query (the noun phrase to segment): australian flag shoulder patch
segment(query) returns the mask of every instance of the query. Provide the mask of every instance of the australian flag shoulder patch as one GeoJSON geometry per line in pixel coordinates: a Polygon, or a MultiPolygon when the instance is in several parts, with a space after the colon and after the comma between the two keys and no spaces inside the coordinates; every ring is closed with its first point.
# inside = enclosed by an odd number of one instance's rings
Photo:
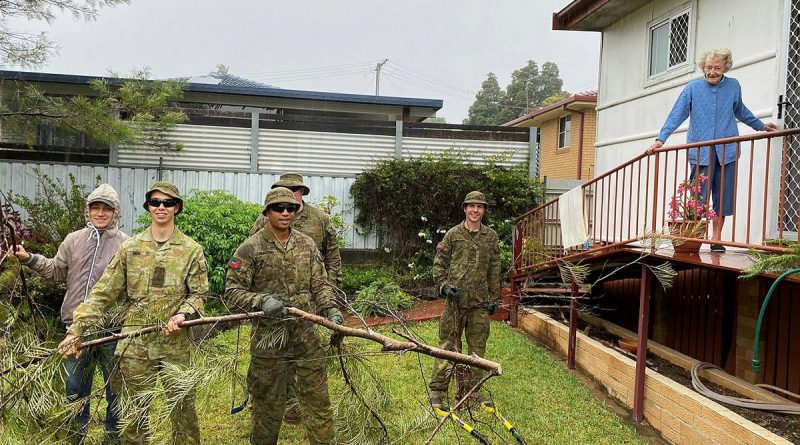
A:
{"type": "Polygon", "coordinates": [[[231,258],[228,262],[228,267],[232,269],[237,269],[241,266],[242,260],[234,257],[235,258],[231,258]]]}

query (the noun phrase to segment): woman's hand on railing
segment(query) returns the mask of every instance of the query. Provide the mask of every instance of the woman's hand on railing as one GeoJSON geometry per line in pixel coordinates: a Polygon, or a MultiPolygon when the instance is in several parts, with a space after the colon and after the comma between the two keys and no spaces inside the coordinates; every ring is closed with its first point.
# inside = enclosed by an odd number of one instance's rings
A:
{"type": "Polygon", "coordinates": [[[654,153],[656,149],[658,149],[662,147],[663,146],[663,142],[659,140],[656,140],[645,152],[645,154],[650,155],[654,153]]]}
{"type": "Polygon", "coordinates": [[[762,131],[771,132],[776,131],[778,130],[778,126],[776,124],[772,123],[768,123],[763,126],[762,131]]]}

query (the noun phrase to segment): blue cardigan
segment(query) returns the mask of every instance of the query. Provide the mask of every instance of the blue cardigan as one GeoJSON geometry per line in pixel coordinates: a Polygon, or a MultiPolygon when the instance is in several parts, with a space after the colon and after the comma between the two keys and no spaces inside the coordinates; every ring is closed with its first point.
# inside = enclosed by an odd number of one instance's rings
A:
{"type": "MultiPolygon", "coordinates": [[[[688,83],[682,91],[656,139],[664,142],[689,116],[690,120],[686,143],[690,143],[729,137],[738,136],[737,119],[759,132],[765,126],[742,102],[740,85],[736,79],[723,76],[717,85],[712,85],[705,79],[697,79],[688,83]]],[[[733,163],[738,156],[735,142],[725,145],[724,161],[722,144],[715,146],[716,155],[721,164],[733,163]]],[[[706,166],[709,161],[709,147],[701,147],[698,154],[698,148],[690,148],[688,154],[690,163],[706,166]]]]}

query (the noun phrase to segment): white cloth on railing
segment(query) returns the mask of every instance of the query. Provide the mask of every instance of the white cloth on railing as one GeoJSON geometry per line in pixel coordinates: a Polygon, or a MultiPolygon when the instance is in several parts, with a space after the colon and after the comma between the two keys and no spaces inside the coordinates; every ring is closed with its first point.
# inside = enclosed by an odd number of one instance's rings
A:
{"type": "Polygon", "coordinates": [[[583,189],[581,185],[559,196],[559,205],[558,203],[563,248],[567,249],[571,247],[584,244],[588,238],[587,231],[587,225],[583,209],[583,189]]]}

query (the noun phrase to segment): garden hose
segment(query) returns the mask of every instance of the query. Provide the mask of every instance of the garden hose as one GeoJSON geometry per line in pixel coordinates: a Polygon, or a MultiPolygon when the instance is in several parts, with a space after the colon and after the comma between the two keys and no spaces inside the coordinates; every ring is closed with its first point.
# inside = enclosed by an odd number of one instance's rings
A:
{"type": "Polygon", "coordinates": [[[480,433],[467,423],[452,412],[453,411],[445,410],[437,406],[434,408],[434,412],[441,417],[448,417],[450,418],[465,430],[479,442],[483,445],[491,445],[487,438],[480,433]]]}
{"type": "Polygon", "coordinates": [[[723,395],[713,392],[703,384],[699,377],[699,372],[704,369],[721,369],[717,366],[706,362],[699,362],[692,367],[691,372],[692,385],[697,392],[713,400],[727,404],[745,408],[782,413],[787,414],[800,415],[800,406],[794,403],[787,402],[783,403],[779,401],[769,401],[745,398],[733,397],[723,395]]]}
{"type": "Polygon", "coordinates": [[[505,418],[499,413],[499,409],[493,405],[489,404],[485,402],[481,402],[481,408],[485,411],[494,415],[497,419],[501,421],[503,425],[510,433],[515,439],[519,445],[527,445],[525,440],[516,428],[505,418]]]}
{"type": "Polygon", "coordinates": [[[766,311],[767,306],[773,293],[777,288],[780,282],[785,278],[793,274],[800,273],[800,269],[790,269],[778,277],[772,285],[766,295],[760,310],[756,325],[753,347],[752,370],[755,372],[760,372],[761,368],[761,364],[759,358],[759,340],[762,321],[766,311]]]}

